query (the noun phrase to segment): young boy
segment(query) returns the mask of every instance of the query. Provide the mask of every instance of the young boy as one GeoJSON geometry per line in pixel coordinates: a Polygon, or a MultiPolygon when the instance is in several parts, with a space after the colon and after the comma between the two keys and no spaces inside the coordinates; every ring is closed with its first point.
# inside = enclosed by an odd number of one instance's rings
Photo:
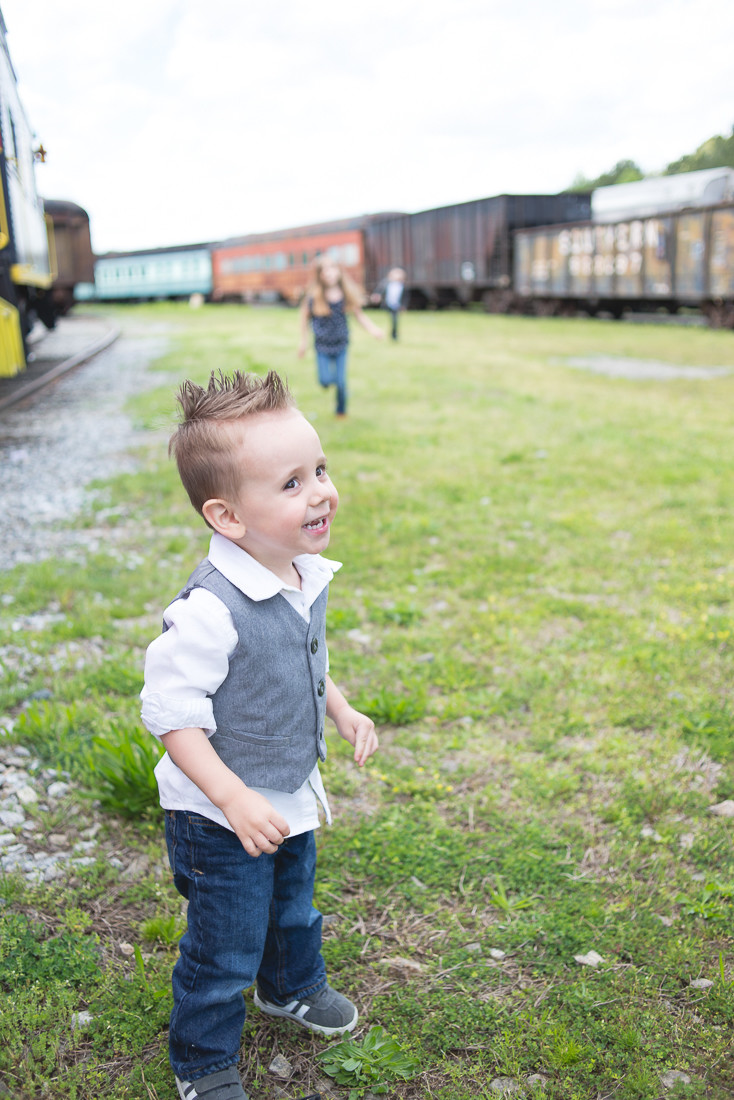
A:
{"type": "Polygon", "coordinates": [[[174,885],[188,901],[188,925],[173,974],[173,1007],[170,1024],[170,1058],[181,1100],[247,1100],[237,1068],[245,1008],[243,991],[256,981],[255,1004],[263,1012],[286,1018],[326,1035],[353,1030],[359,1017],[355,1005],[328,985],[321,950],[321,916],[312,904],[319,802],[331,821],[318,763],[325,758],[324,719],[330,716],[361,767],[379,746],[372,720],[352,708],[328,676],[325,619],[328,584],[340,564],[322,557],[339,500],[316,432],[295,407],[286,385],[271,371],[265,379],[236,372],[231,379],[212,374],[206,390],[187,380],[178,392],[183,418],[169,444],[191,502],[213,531],[208,554],[164,613],[164,631],[147,649],[142,721],[167,749],[156,769],[174,885]]]}

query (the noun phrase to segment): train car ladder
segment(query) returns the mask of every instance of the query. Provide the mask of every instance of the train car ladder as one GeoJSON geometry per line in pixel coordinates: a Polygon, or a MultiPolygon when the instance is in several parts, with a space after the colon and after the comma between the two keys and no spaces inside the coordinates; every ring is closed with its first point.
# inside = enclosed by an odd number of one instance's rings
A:
{"type": "Polygon", "coordinates": [[[13,377],[25,369],[26,364],[18,310],[0,297],[0,377],[13,377]]]}

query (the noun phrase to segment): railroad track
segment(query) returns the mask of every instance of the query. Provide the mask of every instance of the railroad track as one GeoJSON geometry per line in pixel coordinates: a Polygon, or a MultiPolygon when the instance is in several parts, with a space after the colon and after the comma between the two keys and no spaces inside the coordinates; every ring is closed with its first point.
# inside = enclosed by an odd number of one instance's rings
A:
{"type": "Polygon", "coordinates": [[[61,318],[53,331],[34,330],[29,341],[29,363],[24,371],[12,377],[0,377],[0,411],[29,398],[64,374],[92,358],[111,345],[119,337],[120,331],[106,319],[87,316],[81,314],[61,318]]]}

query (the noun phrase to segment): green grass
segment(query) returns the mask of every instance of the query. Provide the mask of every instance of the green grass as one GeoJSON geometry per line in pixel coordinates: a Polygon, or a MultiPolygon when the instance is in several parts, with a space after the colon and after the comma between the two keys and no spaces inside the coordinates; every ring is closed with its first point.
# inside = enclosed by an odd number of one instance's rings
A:
{"type": "Polygon", "coordinates": [[[329,917],[324,948],[332,980],[361,1004],[358,1045],[378,1026],[387,1032],[384,1078],[369,1043],[339,1053],[343,1084],[325,1076],[321,1054],[331,1044],[251,1013],[243,1038],[243,1078],[253,1097],[348,1096],[363,1071],[401,1100],[488,1098],[496,1078],[536,1079],[537,1100],[655,1100],[663,1095],[721,1100],[734,1094],[734,850],[731,820],[709,811],[734,795],[734,515],[732,510],[734,377],[658,382],[606,378],[564,366],[567,357],[603,354],[700,366],[734,366],[732,332],[597,322],[487,317],[475,313],[408,314],[398,344],[377,344],[355,329],[351,356],[349,419],[333,418],[333,395],[317,388],[313,363],[296,359],[297,316],[282,309],[151,307],[115,311],[122,325],[168,325],[172,350],[155,365],[169,380],[131,404],[137,427],[148,432],[137,472],[104,483],[80,523],[109,537],[109,553],[91,553],[83,564],[49,562],[18,567],[0,578],[0,708],[12,733],[46,763],[67,769],[81,794],[53,816],[36,809],[37,836],[96,825],[100,859],[67,879],[33,887],[12,874],[0,880],[1,1081],[20,1100],[52,1095],[60,1100],[174,1100],[166,1047],[169,983],[182,909],[166,870],[162,831],[148,777],[153,758],[136,734],[142,658],[165,606],[207,547],[207,532],[188,504],[166,455],[177,383],[188,375],[204,382],[211,369],[280,370],[321,435],[341,501],[328,554],[344,563],[331,588],[329,618],[331,676],[380,725],[381,752],[359,773],[334,737],[324,772],[337,823],[321,831],[317,904],[329,917]],[[691,1083],[666,1093],[659,1076],[672,1069],[686,1073],[691,1083]],[[268,1072],[275,1052],[295,1067],[289,1083],[268,1072]],[[392,1056],[419,1067],[409,1080],[389,1075],[392,1056]],[[575,961],[593,950],[603,959],[595,968],[575,961]],[[130,822],[124,786],[136,790],[130,822]]]}

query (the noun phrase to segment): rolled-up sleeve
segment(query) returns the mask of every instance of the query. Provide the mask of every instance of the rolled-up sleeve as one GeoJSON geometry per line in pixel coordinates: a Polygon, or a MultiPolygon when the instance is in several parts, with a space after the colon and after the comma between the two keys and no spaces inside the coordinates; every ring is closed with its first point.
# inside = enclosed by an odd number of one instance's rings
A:
{"type": "Polygon", "coordinates": [[[229,611],[218,598],[206,590],[197,588],[185,599],[176,600],[165,611],[164,620],[168,628],[149,645],[146,655],[144,688],[141,693],[141,719],[146,728],[158,738],[172,730],[192,727],[201,728],[210,736],[216,729],[211,698],[227,675],[230,657],[239,641],[229,611]]]}

